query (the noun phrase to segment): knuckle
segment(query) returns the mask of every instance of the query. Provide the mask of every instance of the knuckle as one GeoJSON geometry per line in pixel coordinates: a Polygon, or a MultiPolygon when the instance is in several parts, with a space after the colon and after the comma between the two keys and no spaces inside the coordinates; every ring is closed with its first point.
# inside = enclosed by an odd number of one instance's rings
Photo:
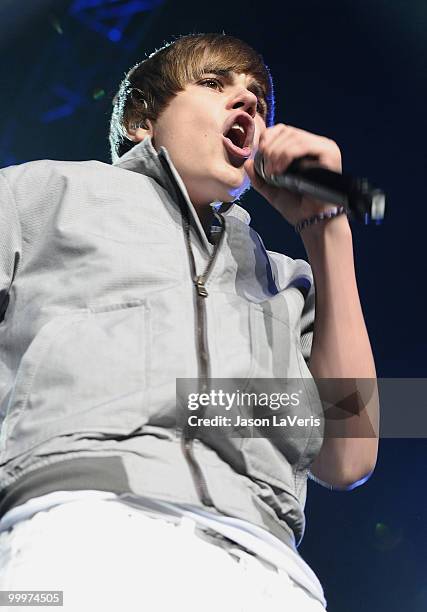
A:
{"type": "Polygon", "coordinates": [[[340,149],[338,145],[334,140],[327,138],[325,138],[326,143],[328,147],[332,151],[336,153],[341,153],[340,149]]]}
{"type": "Polygon", "coordinates": [[[325,155],[332,163],[336,164],[341,165],[342,158],[341,151],[337,143],[333,140],[328,138],[324,138],[325,155]]]}

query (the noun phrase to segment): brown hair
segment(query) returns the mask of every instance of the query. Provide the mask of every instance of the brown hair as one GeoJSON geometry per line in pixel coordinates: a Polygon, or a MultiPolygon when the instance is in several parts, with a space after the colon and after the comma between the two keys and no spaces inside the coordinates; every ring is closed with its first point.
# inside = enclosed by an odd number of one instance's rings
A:
{"type": "Polygon", "coordinates": [[[149,119],[154,121],[166,107],[171,99],[190,82],[198,78],[204,73],[218,70],[249,74],[258,82],[266,107],[265,119],[267,126],[273,125],[274,111],[274,95],[271,75],[261,56],[252,49],[247,43],[228,35],[216,33],[184,35],[158,49],[147,58],[130,69],[121,83],[118,92],[114,95],[109,138],[113,162],[137,144],[130,140],[125,131],[132,125],[140,125],[145,127],[144,122],[149,119]]]}

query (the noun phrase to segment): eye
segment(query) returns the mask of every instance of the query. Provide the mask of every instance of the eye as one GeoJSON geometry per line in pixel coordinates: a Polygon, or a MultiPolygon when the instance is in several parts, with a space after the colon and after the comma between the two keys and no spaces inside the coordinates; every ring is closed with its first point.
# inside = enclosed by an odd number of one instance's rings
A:
{"type": "Polygon", "coordinates": [[[210,88],[215,88],[222,89],[223,85],[222,85],[221,81],[215,78],[209,78],[201,81],[200,82],[201,85],[204,85],[210,88]]]}

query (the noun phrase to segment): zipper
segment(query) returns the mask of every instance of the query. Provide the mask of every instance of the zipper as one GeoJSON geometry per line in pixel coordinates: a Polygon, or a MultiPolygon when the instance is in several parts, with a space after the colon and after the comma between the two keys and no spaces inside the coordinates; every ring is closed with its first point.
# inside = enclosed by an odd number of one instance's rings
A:
{"type": "MultiPolygon", "coordinates": [[[[206,299],[209,295],[206,287],[206,283],[216,260],[224,235],[224,221],[221,215],[215,214],[222,227],[220,238],[216,244],[203,274],[197,275],[196,266],[190,238],[190,224],[185,218],[185,238],[190,261],[191,273],[196,296],[197,328],[197,340],[199,363],[199,384],[198,388],[199,394],[207,392],[208,380],[210,376],[210,368],[207,338],[206,311],[206,299]]],[[[214,507],[213,501],[209,493],[206,482],[200,468],[194,456],[194,448],[193,443],[198,431],[198,427],[191,427],[187,424],[183,430],[182,445],[184,454],[189,464],[198,493],[204,505],[214,507]]],[[[203,417],[205,407],[198,408],[197,414],[203,417]]]]}
{"type": "MultiPolygon", "coordinates": [[[[207,390],[210,368],[207,339],[206,318],[206,305],[205,301],[209,294],[205,284],[214,265],[224,237],[224,218],[218,213],[214,213],[221,226],[221,234],[209,259],[206,269],[201,275],[197,275],[195,259],[191,245],[189,211],[188,205],[170,166],[168,161],[164,155],[158,155],[163,167],[169,177],[176,192],[178,204],[181,210],[184,226],[185,241],[189,258],[191,272],[196,298],[196,319],[198,356],[199,394],[207,390]]],[[[199,464],[194,455],[194,439],[197,434],[198,428],[188,426],[183,428],[181,442],[182,450],[189,466],[198,495],[204,505],[211,507],[215,507],[199,464]]],[[[203,415],[204,407],[196,412],[203,415]]]]}

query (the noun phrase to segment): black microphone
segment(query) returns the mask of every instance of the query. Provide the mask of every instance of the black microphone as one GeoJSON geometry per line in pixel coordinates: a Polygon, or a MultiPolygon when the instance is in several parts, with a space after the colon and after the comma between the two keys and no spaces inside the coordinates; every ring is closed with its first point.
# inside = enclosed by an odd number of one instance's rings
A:
{"type": "Polygon", "coordinates": [[[267,183],[274,186],[285,188],[295,193],[310,196],[318,200],[344,206],[347,211],[366,224],[373,220],[377,225],[383,221],[385,210],[385,195],[383,191],[377,188],[373,188],[366,178],[355,178],[349,175],[342,174],[317,166],[303,167],[301,163],[307,160],[313,161],[313,157],[307,156],[294,160],[286,170],[281,175],[266,175],[264,169],[264,161],[261,153],[257,152],[254,159],[254,168],[258,175],[267,183]]]}

